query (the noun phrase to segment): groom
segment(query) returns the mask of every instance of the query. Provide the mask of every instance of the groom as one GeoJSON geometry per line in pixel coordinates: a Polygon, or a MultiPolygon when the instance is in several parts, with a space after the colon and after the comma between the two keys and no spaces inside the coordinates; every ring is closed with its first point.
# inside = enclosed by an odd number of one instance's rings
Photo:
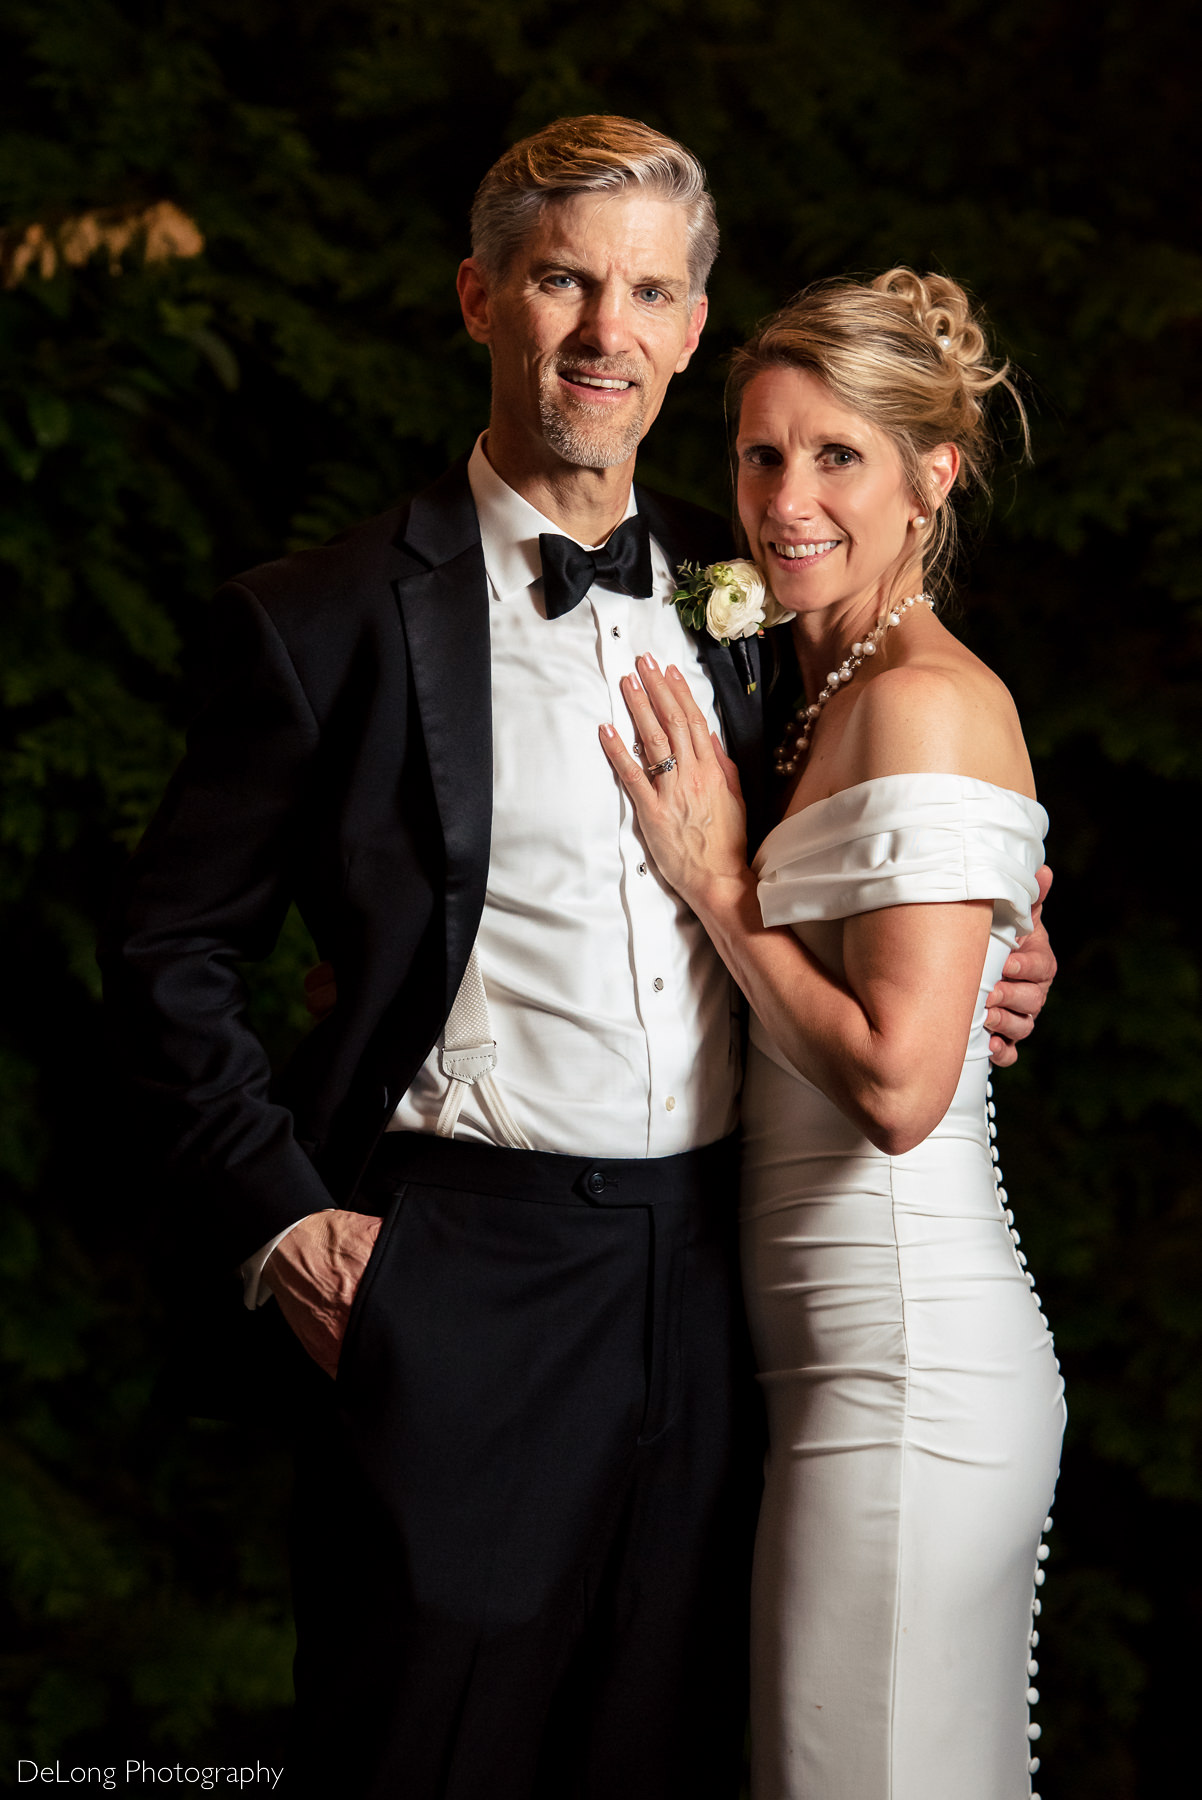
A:
{"type": "MultiPolygon", "coordinates": [[[[738,1789],[758,1431],[741,1323],[734,1238],[739,1023],[727,975],[694,918],[657,876],[596,740],[599,723],[623,716],[618,683],[642,653],[677,665],[738,764],[753,813],[763,786],[760,705],[723,647],[687,635],[670,605],[675,565],[727,553],[727,530],[709,514],[631,486],[638,446],[699,341],[717,233],[702,169],[685,149],[639,123],[601,116],[560,121],[510,150],[481,183],[458,287],[467,331],[492,354],[490,427],[471,453],[415,498],[326,546],[249,572],[218,595],[210,698],[133,870],[104,958],[126,1054],[214,1262],[242,1266],[250,1303],[271,1297],[328,1375],[304,1421],[294,1524],[298,1731],[290,1791],[417,1800],[728,1800],[738,1789]],[[294,898],[336,975],[338,1000],[273,1089],[263,1050],[246,1025],[237,962],[266,954],[294,898]]],[[[1014,988],[1000,1025],[1024,1036],[1053,967],[1041,933],[1014,988]]]]}

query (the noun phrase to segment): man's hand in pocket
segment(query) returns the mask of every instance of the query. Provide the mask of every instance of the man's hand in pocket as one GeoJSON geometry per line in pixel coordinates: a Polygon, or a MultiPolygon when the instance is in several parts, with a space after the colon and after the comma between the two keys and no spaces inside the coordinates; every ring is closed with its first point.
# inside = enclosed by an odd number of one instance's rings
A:
{"type": "Polygon", "coordinates": [[[309,1215],[298,1223],[277,1246],[264,1266],[262,1281],[274,1295],[286,1319],[305,1349],[332,1379],[336,1374],[350,1309],[382,1224],[380,1218],[351,1211],[333,1209],[309,1215]]]}

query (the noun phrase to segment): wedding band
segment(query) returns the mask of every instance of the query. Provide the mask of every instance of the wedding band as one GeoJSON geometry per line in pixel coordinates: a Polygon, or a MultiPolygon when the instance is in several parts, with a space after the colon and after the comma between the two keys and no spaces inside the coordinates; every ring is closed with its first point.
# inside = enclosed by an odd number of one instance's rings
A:
{"type": "Polygon", "coordinates": [[[675,756],[669,756],[648,768],[646,773],[649,778],[671,771],[677,766],[675,756]]]}

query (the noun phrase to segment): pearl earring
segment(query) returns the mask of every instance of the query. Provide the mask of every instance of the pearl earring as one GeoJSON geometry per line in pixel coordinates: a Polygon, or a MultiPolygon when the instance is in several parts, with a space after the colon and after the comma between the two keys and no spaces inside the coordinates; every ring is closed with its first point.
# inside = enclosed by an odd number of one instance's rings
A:
{"type": "Polygon", "coordinates": [[[926,515],[917,515],[913,522],[916,527],[924,527],[928,522],[926,515]]]}

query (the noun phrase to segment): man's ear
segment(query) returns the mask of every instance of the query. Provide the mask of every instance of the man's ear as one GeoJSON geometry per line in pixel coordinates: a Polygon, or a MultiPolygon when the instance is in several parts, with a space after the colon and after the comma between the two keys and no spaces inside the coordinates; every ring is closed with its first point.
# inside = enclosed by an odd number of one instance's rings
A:
{"type": "Polygon", "coordinates": [[[682,352],[675,366],[675,373],[683,372],[697,347],[708,313],[708,298],[703,295],[693,308],[682,352]]]}
{"type": "Polygon", "coordinates": [[[485,344],[491,343],[491,327],[489,283],[475,258],[469,257],[462,262],[459,268],[456,285],[466,329],[474,341],[485,344]]]}

